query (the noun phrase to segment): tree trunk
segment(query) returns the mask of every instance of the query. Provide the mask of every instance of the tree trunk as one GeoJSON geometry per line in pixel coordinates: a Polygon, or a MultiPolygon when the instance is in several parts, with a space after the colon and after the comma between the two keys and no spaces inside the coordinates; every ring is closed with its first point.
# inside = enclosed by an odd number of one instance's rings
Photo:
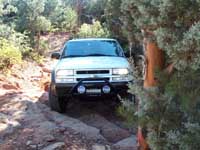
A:
{"type": "Polygon", "coordinates": [[[40,31],[38,31],[36,35],[36,46],[35,47],[37,52],[40,54],[39,47],[40,49],[40,31]]]}
{"type": "Polygon", "coordinates": [[[164,66],[164,56],[163,51],[159,48],[155,42],[148,42],[150,41],[146,42],[145,47],[146,66],[145,71],[144,84],[144,88],[149,88],[156,87],[157,83],[155,76],[155,71],[158,70],[162,70],[164,66]]]}
{"type": "Polygon", "coordinates": [[[131,42],[129,42],[129,53],[130,59],[132,56],[132,51],[133,43],[131,42]]]}
{"type": "MultiPolygon", "coordinates": [[[[151,89],[149,90],[156,88],[157,84],[157,82],[155,76],[155,71],[158,70],[163,70],[164,66],[164,55],[163,51],[159,48],[155,42],[151,42],[144,39],[144,46],[146,62],[146,65],[144,79],[144,84],[143,86],[145,90],[151,89]]],[[[145,141],[146,135],[146,133],[142,132],[144,130],[140,127],[139,126],[137,135],[138,141],[138,145],[139,143],[140,150],[149,150],[149,148],[146,139],[145,141]]]]}
{"type": "Polygon", "coordinates": [[[78,16],[77,21],[77,26],[80,27],[81,25],[81,20],[82,8],[82,4],[81,0],[77,0],[76,3],[76,11],[78,16]]]}

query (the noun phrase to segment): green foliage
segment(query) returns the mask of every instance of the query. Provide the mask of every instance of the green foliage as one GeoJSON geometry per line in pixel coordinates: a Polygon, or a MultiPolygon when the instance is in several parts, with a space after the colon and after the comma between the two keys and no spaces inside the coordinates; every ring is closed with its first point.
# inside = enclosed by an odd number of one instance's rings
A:
{"type": "Polygon", "coordinates": [[[142,28],[138,27],[137,28],[136,19],[142,19],[143,16],[138,16],[138,13],[136,7],[133,5],[135,5],[135,1],[134,0],[128,1],[130,0],[122,0],[120,6],[119,6],[121,9],[121,15],[120,13],[121,22],[123,22],[122,30],[123,34],[127,37],[128,41],[132,43],[141,43],[142,38],[140,33],[141,29],[142,28]]]}
{"type": "Polygon", "coordinates": [[[127,49],[132,50],[132,54],[134,55],[138,55],[138,53],[142,53],[140,49],[138,52],[138,47],[141,47],[141,35],[139,34],[140,30],[134,25],[133,19],[130,12],[126,9],[130,7],[130,1],[123,0],[108,0],[105,9],[105,13],[104,15],[106,19],[106,27],[108,28],[110,32],[112,37],[118,39],[123,45],[123,47],[127,47],[127,49]]]}
{"type": "Polygon", "coordinates": [[[52,24],[53,28],[55,28],[62,31],[68,31],[74,28],[77,19],[77,15],[75,11],[71,8],[65,5],[63,5],[63,1],[61,0],[29,0],[25,1],[17,0],[13,0],[13,5],[17,8],[16,19],[17,31],[22,31],[27,30],[34,34],[39,31],[50,31],[52,24]]]}
{"type": "Polygon", "coordinates": [[[54,14],[58,14],[59,8],[63,7],[62,6],[62,1],[60,0],[46,0],[45,4],[44,15],[45,16],[47,17],[52,21],[50,22],[54,23],[54,19],[58,16],[54,14]]]}
{"type": "Polygon", "coordinates": [[[48,47],[46,42],[40,39],[41,34],[45,32],[52,31],[52,30],[57,31],[68,31],[73,30],[76,26],[77,16],[76,11],[64,4],[64,0],[0,0],[0,37],[6,39],[12,43],[16,47],[21,51],[23,58],[28,57],[38,60],[40,60],[41,55],[43,55],[48,47]]]}
{"type": "MultiPolygon", "coordinates": [[[[85,14],[90,16],[94,19],[98,20],[103,21],[104,12],[106,3],[107,3],[107,0],[88,0],[87,4],[86,2],[86,7],[85,5],[83,12],[84,10],[83,14],[84,13],[83,15],[85,15],[85,14]]],[[[83,20],[82,20],[83,22],[85,21],[83,20]]]]}
{"type": "MultiPolygon", "coordinates": [[[[136,75],[134,81],[136,81],[134,84],[130,85],[130,92],[135,94],[139,99],[139,108],[133,113],[137,115],[140,126],[148,130],[147,138],[149,146],[153,150],[170,150],[174,149],[181,150],[187,150],[200,149],[200,144],[199,140],[200,134],[200,119],[199,121],[200,113],[200,90],[199,86],[200,82],[199,74],[200,76],[200,71],[195,71],[188,68],[188,72],[181,72],[176,71],[170,76],[165,73],[157,71],[157,77],[159,84],[159,86],[153,89],[144,89],[142,84],[141,78],[136,75]]],[[[127,106],[128,108],[133,106],[127,106]]]]}
{"type": "Polygon", "coordinates": [[[200,0],[183,0],[179,1],[169,0],[123,0],[121,3],[122,16],[121,17],[126,28],[125,33],[129,39],[136,39],[142,42],[141,36],[143,36],[148,40],[156,42],[166,55],[166,63],[173,63],[176,69],[174,73],[170,76],[169,76],[164,73],[160,72],[156,78],[159,80],[158,85],[155,89],[144,89],[140,79],[136,78],[134,85],[131,85],[130,90],[137,95],[140,100],[137,113],[139,120],[139,124],[144,127],[147,127],[148,132],[147,139],[151,149],[154,150],[170,150],[174,149],[179,150],[185,150],[200,149],[199,135],[200,125],[199,119],[200,115],[199,111],[200,95],[199,83],[200,51],[200,20],[199,14],[200,0]]]}
{"type": "Polygon", "coordinates": [[[118,107],[117,112],[119,115],[126,119],[125,123],[128,127],[132,127],[137,128],[138,125],[137,121],[138,123],[138,118],[136,114],[135,115],[136,109],[136,107],[134,103],[129,101],[129,100],[124,99],[124,101],[123,99],[121,103],[123,103],[118,107]]]}
{"type": "Polygon", "coordinates": [[[17,12],[17,8],[10,3],[10,0],[0,0],[0,21],[1,19],[5,22],[7,22],[11,20],[8,18],[13,18],[8,16],[10,15],[8,14],[12,14],[17,12]]]}
{"type": "Polygon", "coordinates": [[[125,12],[125,13],[130,15],[129,19],[124,15],[127,19],[123,20],[136,29],[137,30],[141,30],[153,32],[154,36],[148,36],[149,40],[154,40],[158,43],[159,47],[163,49],[166,53],[170,59],[170,62],[173,62],[175,66],[178,70],[183,70],[187,68],[187,67],[191,67],[196,70],[200,67],[199,56],[195,54],[199,53],[199,28],[200,30],[199,23],[200,25],[199,19],[200,19],[198,14],[199,10],[200,2],[197,0],[185,0],[181,1],[167,0],[152,0],[154,1],[146,0],[124,0],[122,3],[122,8],[125,12]]]}
{"type": "Polygon", "coordinates": [[[15,31],[14,31],[12,27],[9,26],[4,24],[0,24],[0,37],[6,38],[7,39],[11,37],[15,31]]]}
{"type": "Polygon", "coordinates": [[[12,65],[20,63],[21,61],[22,56],[20,51],[17,47],[7,40],[2,38],[0,38],[0,70],[2,70],[9,69],[12,65]]]}
{"type": "Polygon", "coordinates": [[[30,52],[28,56],[30,58],[39,64],[43,63],[44,59],[44,56],[41,55],[37,52],[30,52]]]}
{"type": "Polygon", "coordinates": [[[33,59],[37,61],[42,61],[42,56],[48,48],[48,44],[39,37],[44,33],[51,31],[70,31],[76,28],[77,19],[77,15],[76,11],[69,6],[69,4],[64,4],[64,0],[0,0],[0,38],[6,39],[8,41],[21,52],[23,58],[28,57],[33,59]]]}
{"type": "Polygon", "coordinates": [[[78,37],[85,38],[93,38],[95,37],[100,38],[100,37],[104,38],[109,37],[109,31],[101,25],[99,21],[94,21],[96,22],[92,22],[94,23],[90,25],[91,24],[83,24],[80,28],[79,32],[77,34],[78,37]]]}
{"type": "Polygon", "coordinates": [[[49,31],[50,27],[51,29],[51,24],[50,20],[46,19],[44,16],[41,16],[37,17],[34,23],[34,27],[36,31],[49,31]]]}
{"type": "Polygon", "coordinates": [[[38,54],[42,56],[46,54],[46,53],[49,49],[49,45],[47,40],[40,39],[39,49],[38,50],[38,54]]]}
{"type": "Polygon", "coordinates": [[[77,14],[72,8],[68,7],[67,8],[63,8],[63,9],[57,17],[56,22],[57,20],[57,27],[62,31],[73,31],[71,30],[75,29],[77,22],[77,16],[78,18],[77,14]]]}
{"type": "Polygon", "coordinates": [[[107,3],[105,11],[106,23],[109,29],[113,35],[114,36],[120,37],[120,34],[122,37],[122,27],[123,25],[120,19],[120,18],[122,14],[121,10],[119,9],[121,5],[121,0],[109,0],[107,3]]]}
{"type": "Polygon", "coordinates": [[[77,12],[71,7],[70,3],[64,3],[67,1],[59,0],[46,0],[45,7],[45,9],[43,13],[51,22],[52,26],[53,26],[51,30],[58,31],[65,31],[69,32],[73,30],[77,25],[77,17],[78,19],[77,12]]]}
{"type": "Polygon", "coordinates": [[[0,38],[2,38],[6,39],[12,43],[12,45],[13,45],[19,49],[22,54],[23,57],[27,56],[28,54],[32,49],[30,45],[30,40],[26,33],[23,34],[15,31],[15,30],[10,27],[6,25],[1,25],[0,23],[0,38]]]}
{"type": "Polygon", "coordinates": [[[13,1],[13,5],[17,7],[17,11],[18,10],[16,15],[17,17],[17,30],[22,31],[28,30],[29,31],[33,34],[34,34],[37,32],[43,31],[47,31],[50,29],[51,23],[43,14],[43,13],[45,9],[45,0],[25,0],[27,1],[15,0],[17,1],[13,1]]]}

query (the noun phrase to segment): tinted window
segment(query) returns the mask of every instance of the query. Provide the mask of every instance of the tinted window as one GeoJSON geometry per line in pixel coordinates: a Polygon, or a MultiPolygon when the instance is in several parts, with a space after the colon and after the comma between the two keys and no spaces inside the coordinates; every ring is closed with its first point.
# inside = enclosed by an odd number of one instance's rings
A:
{"type": "Polygon", "coordinates": [[[117,42],[116,41],[108,40],[87,40],[89,41],[85,40],[87,41],[72,41],[68,42],[65,48],[64,47],[64,51],[63,55],[66,56],[72,57],[81,56],[123,56],[123,53],[121,48],[117,42]]]}

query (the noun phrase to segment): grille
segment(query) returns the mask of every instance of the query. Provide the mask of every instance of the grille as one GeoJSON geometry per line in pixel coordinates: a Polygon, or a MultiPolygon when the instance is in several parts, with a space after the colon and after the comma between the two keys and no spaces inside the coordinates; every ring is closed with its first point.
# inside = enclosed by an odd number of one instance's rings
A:
{"type": "MultiPolygon", "coordinates": [[[[83,80],[85,81],[95,81],[93,82],[98,81],[103,81],[108,80],[108,82],[110,78],[94,78],[90,79],[83,80]]],[[[77,78],[77,81],[79,81],[85,78],[77,78]]]]}
{"type": "Polygon", "coordinates": [[[77,71],[76,74],[109,74],[109,70],[80,70],[82,71],[77,71]]]}

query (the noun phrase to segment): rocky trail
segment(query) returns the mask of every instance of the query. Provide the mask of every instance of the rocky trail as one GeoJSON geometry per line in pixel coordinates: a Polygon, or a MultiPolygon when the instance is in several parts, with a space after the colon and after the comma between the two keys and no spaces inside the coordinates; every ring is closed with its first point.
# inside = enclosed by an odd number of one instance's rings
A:
{"type": "Polygon", "coordinates": [[[60,114],[49,109],[48,102],[48,88],[50,77],[50,71],[55,62],[49,59],[46,59],[43,64],[38,65],[32,62],[26,62],[19,66],[13,66],[12,71],[6,75],[0,74],[0,150],[136,150],[136,139],[134,130],[130,130],[124,126],[124,120],[116,115],[116,111],[114,106],[106,100],[93,101],[95,100],[85,102],[81,100],[73,99],[70,103],[65,114],[60,114]]]}
{"type": "Polygon", "coordinates": [[[132,150],[136,149],[136,141],[132,131],[121,127],[120,122],[122,119],[116,115],[113,106],[101,101],[93,101],[87,102],[74,99],[67,109],[66,114],[60,114],[49,109],[48,102],[48,91],[46,91],[50,76],[49,71],[50,66],[53,66],[48,59],[45,64],[38,66],[27,62],[24,68],[14,68],[19,71],[11,74],[6,77],[1,74],[0,81],[1,90],[0,94],[0,150],[56,150],[54,149],[63,150],[128,150],[132,150]]]}

